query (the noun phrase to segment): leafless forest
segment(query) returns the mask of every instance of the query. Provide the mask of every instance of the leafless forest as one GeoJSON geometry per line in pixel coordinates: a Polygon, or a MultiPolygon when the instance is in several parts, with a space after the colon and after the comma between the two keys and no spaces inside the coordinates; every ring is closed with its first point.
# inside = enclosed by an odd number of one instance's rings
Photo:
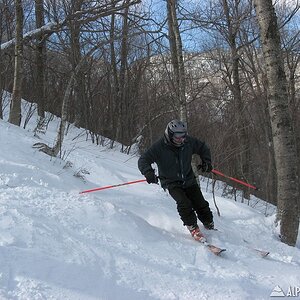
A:
{"type": "MultiPolygon", "coordinates": [[[[2,96],[4,90],[11,92],[9,122],[20,127],[22,118],[28,117],[21,114],[21,98],[38,105],[37,133],[46,129],[51,114],[61,117],[61,124],[54,147],[44,145],[41,150],[53,156],[59,156],[63,141],[64,132],[69,122],[85,129],[95,143],[103,143],[103,137],[109,138],[111,148],[116,141],[122,144],[122,151],[127,152],[137,143],[141,152],[162,135],[166,125],[172,118],[180,118],[188,122],[189,134],[206,141],[211,147],[214,167],[231,176],[236,177],[259,187],[258,191],[243,190],[245,199],[249,198],[250,193],[278,206],[278,216],[282,223],[281,233],[283,242],[293,245],[297,236],[299,222],[300,158],[300,30],[300,1],[279,0],[275,4],[270,0],[213,0],[207,1],[145,0],[0,0],[0,118],[3,118],[4,101],[2,96]]],[[[242,188],[229,182],[228,193],[242,188]]]]}

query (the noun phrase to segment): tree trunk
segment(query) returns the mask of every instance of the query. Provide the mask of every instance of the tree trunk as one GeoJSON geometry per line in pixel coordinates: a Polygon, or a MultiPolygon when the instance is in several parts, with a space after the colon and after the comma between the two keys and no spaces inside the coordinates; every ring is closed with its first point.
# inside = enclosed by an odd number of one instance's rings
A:
{"type": "Polygon", "coordinates": [[[125,140],[126,114],[127,101],[126,96],[126,76],[128,64],[128,43],[129,23],[128,25],[129,20],[128,15],[129,11],[129,7],[124,9],[123,18],[122,36],[121,45],[120,63],[119,86],[119,93],[117,97],[118,104],[120,108],[120,115],[118,116],[119,120],[118,126],[119,134],[118,138],[123,144],[125,140]]]}
{"type": "MultiPolygon", "coordinates": [[[[287,51],[287,64],[289,71],[288,89],[289,91],[289,105],[292,117],[293,126],[295,134],[296,146],[296,150],[298,154],[298,166],[300,166],[300,136],[299,115],[299,99],[297,99],[296,87],[297,85],[296,81],[297,75],[297,70],[300,64],[300,52],[293,51],[297,53],[296,54],[291,51],[287,51]]],[[[298,185],[300,190],[300,167],[298,167],[298,185]]],[[[300,213],[300,205],[298,201],[299,215],[300,213]]]]}
{"type": "Polygon", "coordinates": [[[281,236],[281,240],[286,244],[294,246],[297,239],[299,223],[298,203],[299,195],[299,189],[297,175],[297,156],[293,129],[291,117],[288,106],[288,101],[287,82],[285,74],[282,54],[280,46],[280,38],[275,10],[272,4],[272,0],[254,0],[255,8],[260,30],[260,35],[266,67],[268,86],[268,99],[269,111],[271,122],[276,167],[277,171],[278,193],[277,210],[278,208],[278,216],[281,221],[281,226],[280,230],[281,236]]]}
{"type": "MultiPolygon", "coordinates": [[[[3,74],[3,60],[1,50],[0,48],[0,119],[3,119],[3,90],[4,86],[2,72],[3,74]]],[[[0,38],[0,44],[1,42],[1,36],[0,38]]],[[[1,27],[1,22],[0,25],[1,27]]]]}
{"type": "MultiPolygon", "coordinates": [[[[36,58],[36,88],[38,113],[41,123],[45,116],[45,101],[46,103],[45,96],[45,58],[46,44],[43,38],[42,33],[37,37],[36,58]]],[[[36,28],[38,29],[45,25],[44,19],[44,15],[43,0],[35,0],[35,8],[36,28]]]]}
{"type": "MultiPolygon", "coordinates": [[[[75,115],[74,118],[74,125],[78,127],[82,126],[83,128],[87,122],[85,106],[84,107],[85,91],[85,77],[81,68],[76,74],[74,84],[75,115]]],[[[73,70],[74,70],[82,58],[81,50],[80,37],[81,28],[79,23],[75,21],[71,20],[70,23],[71,48],[71,62],[73,70]]],[[[72,2],[73,7],[72,9],[74,13],[77,11],[81,11],[83,3],[83,0],[77,0],[72,2]]]]}
{"type": "Polygon", "coordinates": [[[169,41],[171,53],[171,58],[174,74],[174,86],[176,101],[178,104],[180,119],[186,122],[187,120],[186,95],[185,90],[186,92],[185,73],[183,55],[182,43],[176,11],[176,0],[167,0],[168,29],[169,31],[169,41]]]}
{"type": "MultiPolygon", "coordinates": [[[[230,9],[227,0],[223,0],[223,8],[226,20],[227,31],[227,38],[230,48],[232,81],[231,79],[229,87],[233,95],[235,110],[237,113],[236,117],[237,125],[237,141],[240,155],[238,160],[239,164],[239,168],[238,172],[245,181],[249,181],[249,172],[250,156],[249,135],[247,130],[247,126],[245,118],[245,105],[243,101],[242,96],[240,81],[239,64],[239,55],[236,40],[237,34],[239,29],[238,27],[240,23],[233,19],[230,13],[230,9]]],[[[243,194],[246,199],[250,199],[250,193],[249,189],[243,189],[243,194]]],[[[235,8],[238,12],[238,7],[239,3],[235,3],[235,8]]],[[[236,16],[233,14],[236,18],[241,18],[241,16],[236,16]]]]}
{"type": "MultiPolygon", "coordinates": [[[[119,81],[118,74],[117,61],[115,49],[115,14],[111,15],[110,38],[110,53],[111,61],[110,59],[111,77],[111,107],[112,131],[112,135],[116,141],[119,134],[118,133],[118,126],[120,111],[119,106],[120,108],[120,106],[117,99],[118,97],[120,88],[119,87],[119,81]]],[[[113,146],[113,140],[111,146],[112,148],[113,146]]]]}
{"type": "Polygon", "coordinates": [[[14,77],[13,90],[9,118],[9,122],[18,126],[20,126],[21,120],[21,98],[22,84],[23,62],[23,9],[21,0],[16,0],[15,3],[16,20],[15,39],[15,56],[14,77]]]}
{"type": "MultiPolygon", "coordinates": [[[[3,119],[3,102],[2,98],[3,94],[3,89],[4,87],[2,73],[3,75],[3,61],[1,47],[0,49],[0,119],[3,119]]],[[[0,4],[0,46],[2,42],[3,30],[3,18],[4,4],[0,4]]]]}

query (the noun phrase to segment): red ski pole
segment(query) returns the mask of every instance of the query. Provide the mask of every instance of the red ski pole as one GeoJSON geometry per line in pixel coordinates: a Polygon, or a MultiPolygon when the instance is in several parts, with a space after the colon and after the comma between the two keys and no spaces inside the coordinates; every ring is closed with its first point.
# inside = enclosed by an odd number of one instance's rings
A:
{"type": "Polygon", "coordinates": [[[146,182],[146,179],[140,179],[142,180],[137,180],[129,182],[113,185],[106,186],[82,191],[78,194],[82,194],[87,193],[98,191],[106,189],[113,188],[121,186],[133,184],[142,182],[146,182]]]}
{"type": "Polygon", "coordinates": [[[258,190],[258,188],[252,185],[240,180],[226,175],[215,169],[213,169],[212,172],[213,173],[224,177],[236,182],[245,186],[249,188],[251,188],[255,190],[258,190]]]}

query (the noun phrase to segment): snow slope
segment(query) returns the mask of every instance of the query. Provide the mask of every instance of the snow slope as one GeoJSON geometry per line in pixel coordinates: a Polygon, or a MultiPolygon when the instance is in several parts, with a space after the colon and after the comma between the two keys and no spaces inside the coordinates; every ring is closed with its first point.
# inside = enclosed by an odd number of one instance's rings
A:
{"type": "MultiPolygon", "coordinates": [[[[51,158],[33,148],[32,144],[45,140],[52,144],[58,122],[55,118],[42,140],[34,137],[31,126],[25,130],[0,120],[0,299],[123,299],[127,300],[154,299],[268,299],[273,289],[279,285],[285,293],[288,288],[300,286],[300,256],[299,245],[293,248],[279,242],[273,223],[274,216],[266,217],[261,213],[243,204],[218,196],[217,201],[222,217],[217,217],[210,190],[203,193],[214,211],[216,226],[220,231],[206,232],[209,242],[227,249],[222,257],[216,257],[203,246],[193,241],[177,215],[175,201],[158,186],[140,183],[83,195],[79,195],[79,191],[96,187],[125,182],[142,178],[137,168],[137,157],[125,155],[116,150],[109,150],[86,141],[84,131],[71,127],[65,141],[66,160],[51,158]],[[246,239],[258,248],[272,251],[268,258],[263,259],[242,240],[246,239]],[[84,178],[73,176],[80,173],[84,178]]],[[[206,191],[206,182],[202,190],[206,191]]]]}

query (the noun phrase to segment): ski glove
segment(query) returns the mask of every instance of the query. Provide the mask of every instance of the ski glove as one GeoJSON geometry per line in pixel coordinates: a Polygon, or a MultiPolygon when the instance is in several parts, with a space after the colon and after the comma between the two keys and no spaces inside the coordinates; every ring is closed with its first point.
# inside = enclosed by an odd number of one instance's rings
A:
{"type": "Polygon", "coordinates": [[[148,184],[155,183],[153,184],[158,184],[158,178],[155,174],[153,170],[152,170],[150,171],[149,171],[144,175],[148,183],[148,184]]]}
{"type": "Polygon", "coordinates": [[[198,165],[198,167],[197,167],[199,171],[201,170],[203,172],[207,172],[207,173],[211,172],[213,168],[211,163],[209,162],[204,161],[203,160],[202,165],[198,165]]]}

